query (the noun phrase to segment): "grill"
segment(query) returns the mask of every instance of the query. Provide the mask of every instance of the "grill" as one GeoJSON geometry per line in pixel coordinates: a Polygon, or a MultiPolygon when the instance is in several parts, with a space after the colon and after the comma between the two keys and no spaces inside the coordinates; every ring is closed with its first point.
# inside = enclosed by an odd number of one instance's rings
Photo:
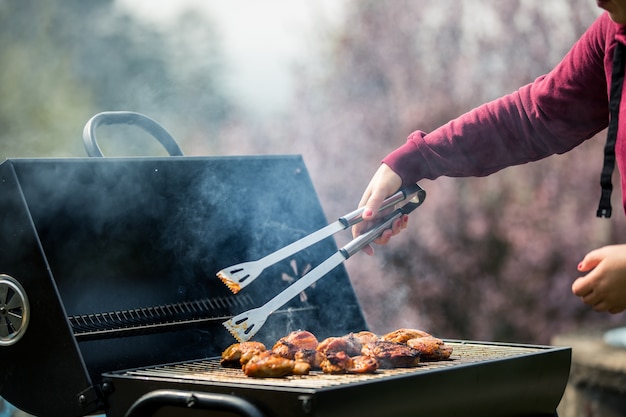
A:
{"type": "MultiPolygon", "coordinates": [[[[371,375],[332,376],[319,373],[276,379],[246,378],[241,371],[219,367],[219,354],[235,340],[221,324],[237,314],[263,304],[337,250],[335,242],[330,238],[267,269],[259,279],[235,296],[214,276],[219,269],[250,259],[257,259],[328,224],[302,158],[297,155],[272,155],[268,156],[120,158],[7,159],[0,168],[0,395],[22,410],[38,416],[81,416],[103,412],[109,417],[153,415],[200,416],[401,416],[421,413],[440,416],[531,416],[554,415],[568,379],[571,351],[566,348],[449,340],[455,351],[451,361],[421,364],[418,368],[383,370],[371,375]]],[[[254,339],[269,345],[292,330],[307,329],[321,339],[368,328],[345,268],[341,265],[272,315],[254,339]]]]}
{"type": "MultiPolygon", "coordinates": [[[[149,385],[152,390],[164,389],[174,383],[183,384],[191,391],[209,388],[210,392],[228,393],[246,398],[266,397],[268,390],[272,390],[272,401],[263,401],[263,413],[275,416],[319,415],[330,416],[361,415],[369,416],[413,415],[418,412],[428,415],[465,416],[541,415],[553,415],[556,398],[543,397],[552,385],[563,382],[542,372],[540,377],[535,371],[527,372],[526,366],[541,366],[546,370],[554,365],[548,363],[563,353],[544,347],[519,346],[458,341],[447,341],[454,349],[455,353],[450,361],[423,363],[417,368],[381,370],[375,374],[363,375],[331,375],[315,372],[307,376],[294,376],[281,379],[250,379],[239,370],[222,368],[217,359],[178,363],[125,371],[105,375],[114,385],[147,393],[145,386],[149,385]],[[545,403],[528,403],[529,398],[516,389],[536,390],[534,399],[545,403]],[[507,384],[506,389],[498,388],[498,383],[507,384]],[[141,379],[141,388],[136,384],[141,379]],[[542,410],[553,410],[546,414],[542,410]]],[[[131,404],[121,404],[121,410],[125,410],[131,404]]],[[[163,398],[162,406],[168,404],[167,398],[163,398]]]]}

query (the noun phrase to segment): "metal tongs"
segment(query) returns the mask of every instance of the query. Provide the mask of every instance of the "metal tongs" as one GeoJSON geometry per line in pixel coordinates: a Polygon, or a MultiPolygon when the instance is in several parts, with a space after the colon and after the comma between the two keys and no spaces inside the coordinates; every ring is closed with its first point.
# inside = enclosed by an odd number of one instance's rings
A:
{"type": "MultiPolygon", "coordinates": [[[[362,221],[362,214],[365,208],[359,208],[341,217],[336,221],[258,260],[241,263],[223,269],[217,272],[218,278],[235,294],[255,280],[268,267],[298,252],[362,221]]],[[[405,200],[410,199],[418,195],[422,202],[425,197],[425,191],[416,184],[402,189],[386,199],[380,207],[379,212],[391,207],[405,200]]]]}
{"type": "MultiPolygon", "coordinates": [[[[248,341],[257,333],[271,314],[300,293],[381,235],[383,231],[391,227],[394,221],[403,215],[408,214],[424,202],[427,193],[416,184],[402,190],[385,200],[380,211],[393,206],[407,199],[408,202],[387,216],[382,223],[351,241],[316,267],[262,306],[242,313],[223,323],[229,332],[240,342],[248,341]]],[[[358,209],[339,219],[335,222],[257,261],[240,264],[223,270],[217,274],[224,283],[235,293],[255,279],[268,266],[321,240],[362,221],[363,209],[358,209]]]]}

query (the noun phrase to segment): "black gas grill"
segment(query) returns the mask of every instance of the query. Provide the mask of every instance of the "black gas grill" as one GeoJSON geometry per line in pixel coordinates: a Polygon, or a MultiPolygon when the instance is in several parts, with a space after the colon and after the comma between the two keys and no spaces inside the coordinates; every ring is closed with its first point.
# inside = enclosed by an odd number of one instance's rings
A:
{"type": "MultiPolygon", "coordinates": [[[[266,270],[259,279],[235,296],[214,275],[220,269],[249,259],[256,259],[328,224],[301,156],[227,157],[8,159],[0,167],[0,395],[24,411],[39,416],[80,416],[102,412],[111,417],[151,415],[197,416],[395,416],[416,415],[451,416],[553,416],[568,379],[571,352],[568,348],[451,341],[454,351],[452,361],[425,363],[414,369],[383,370],[371,375],[330,376],[315,372],[308,376],[267,379],[248,379],[241,371],[219,367],[219,354],[235,341],[221,323],[241,312],[261,305],[338,249],[330,238],[266,270]]],[[[368,328],[344,267],[340,266],[271,316],[255,338],[269,345],[292,330],[307,329],[321,339],[368,328]]]]}

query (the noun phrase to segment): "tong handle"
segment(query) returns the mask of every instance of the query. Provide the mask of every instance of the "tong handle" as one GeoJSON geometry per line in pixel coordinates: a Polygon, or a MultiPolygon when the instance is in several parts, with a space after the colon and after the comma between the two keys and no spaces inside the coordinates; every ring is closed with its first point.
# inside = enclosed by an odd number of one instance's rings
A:
{"type": "Polygon", "coordinates": [[[374,240],[398,218],[403,215],[409,213],[423,203],[426,192],[420,188],[412,196],[408,203],[396,210],[381,224],[347,244],[306,274],[263,305],[235,316],[223,323],[226,328],[238,341],[243,342],[249,340],[255,335],[264,324],[269,316],[271,314],[311,285],[324,276],[366,245],[374,240]]]}
{"type": "MultiPolygon", "coordinates": [[[[424,190],[417,184],[412,184],[400,190],[391,196],[384,200],[379,210],[379,212],[411,197],[411,196],[424,190]]],[[[350,227],[362,221],[362,215],[365,207],[361,207],[339,218],[339,221],[344,225],[344,229],[350,227]]]]}
{"type": "Polygon", "coordinates": [[[367,232],[359,236],[347,244],[342,248],[340,250],[346,259],[353,255],[372,242],[382,234],[384,230],[390,228],[395,220],[405,214],[408,214],[423,203],[426,194],[425,191],[418,186],[419,191],[415,193],[408,203],[397,209],[380,224],[367,232]]]}

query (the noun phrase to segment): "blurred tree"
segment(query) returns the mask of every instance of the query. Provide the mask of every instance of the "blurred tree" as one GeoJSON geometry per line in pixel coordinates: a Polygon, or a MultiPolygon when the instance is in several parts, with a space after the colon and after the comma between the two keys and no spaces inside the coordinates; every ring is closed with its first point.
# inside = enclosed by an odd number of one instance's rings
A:
{"type": "MultiPolygon", "coordinates": [[[[220,74],[223,70],[218,41],[210,21],[188,13],[175,23],[171,33],[135,20],[117,9],[113,0],[84,1],[72,0],[37,2],[14,0],[0,1],[0,131],[0,162],[8,157],[53,157],[86,156],[81,140],[83,125],[96,113],[109,110],[131,110],[147,114],[166,126],[182,126],[177,132],[184,151],[187,147],[198,153],[211,151],[213,137],[234,111],[220,80],[220,74]]],[[[105,140],[100,143],[106,154],[151,154],[163,152],[156,141],[129,128],[102,127],[105,140]]],[[[27,416],[22,412],[10,407],[0,397],[0,415],[27,416]]]]}
{"type": "MultiPolygon", "coordinates": [[[[211,153],[211,139],[234,110],[219,77],[223,69],[218,40],[210,21],[189,13],[176,21],[170,31],[150,26],[123,13],[112,0],[85,2],[74,0],[63,1],[55,0],[41,4],[9,0],[0,3],[0,61],[4,64],[0,76],[0,140],[0,158],[15,156],[85,156],[81,139],[83,126],[91,116],[101,111],[126,110],[141,112],[168,126],[181,127],[173,135],[185,150],[186,145],[198,152],[211,153]]],[[[130,129],[112,127],[102,129],[105,139],[100,145],[111,153],[125,155],[128,150],[141,154],[151,154],[163,151],[155,141],[130,129]],[[132,146],[131,136],[139,136],[139,145],[132,146]]]]}
{"type": "Polygon", "coordinates": [[[0,133],[1,141],[0,156],[32,156],[37,154],[58,155],[58,151],[66,147],[74,153],[81,143],[70,135],[76,131],[71,129],[71,115],[76,109],[88,106],[89,96],[72,77],[70,63],[68,59],[69,51],[59,49],[57,40],[53,33],[63,28],[57,28],[51,16],[56,7],[53,2],[38,4],[31,2],[5,1],[0,4],[0,60],[2,64],[0,75],[0,89],[2,93],[0,100],[0,133]]]}
{"type": "MultiPolygon", "coordinates": [[[[626,229],[619,213],[611,221],[595,219],[603,141],[601,136],[567,155],[508,169],[485,179],[441,179],[423,184],[429,194],[426,203],[412,215],[410,231],[400,235],[375,258],[346,263],[372,328],[381,332],[404,325],[421,326],[447,337],[546,343],[552,334],[578,325],[601,322],[607,324],[624,317],[595,314],[570,293],[571,282],[578,276],[575,267],[586,251],[615,241],[626,229]]],[[[329,213],[343,213],[347,201],[357,201],[383,155],[401,144],[409,133],[418,128],[427,131],[484,102],[514,90],[552,68],[600,12],[589,0],[530,1],[446,0],[435,3],[401,0],[386,2],[350,1],[344,25],[328,36],[322,52],[327,64],[322,68],[300,67],[300,89],[289,129],[275,132],[277,142],[291,136],[299,139],[287,148],[303,153],[329,213]]]]}
{"type": "MultiPolygon", "coordinates": [[[[167,31],[135,20],[116,9],[114,1],[55,0],[40,4],[7,0],[0,2],[0,90],[0,156],[84,156],[80,137],[83,124],[98,111],[124,109],[144,112],[167,126],[181,127],[172,134],[194,153],[266,153],[293,152],[303,154],[330,217],[347,211],[346,202],[356,201],[382,156],[402,143],[413,129],[430,130],[474,106],[511,91],[551,69],[600,12],[589,0],[553,1],[442,0],[434,4],[408,0],[349,2],[341,27],[319,26],[327,31],[319,44],[323,65],[301,64],[296,102],[287,117],[260,128],[249,124],[232,104],[220,80],[225,69],[212,23],[188,13],[167,31]]],[[[420,325],[449,337],[546,342],[551,334],[576,325],[613,322],[609,316],[593,314],[569,293],[577,262],[587,250],[618,240],[625,228],[621,215],[610,221],[594,219],[603,138],[590,141],[567,155],[509,169],[483,179],[444,179],[423,183],[429,194],[426,204],[412,215],[411,230],[398,237],[376,257],[347,263],[373,329],[382,331],[405,324],[420,325]]]]}

